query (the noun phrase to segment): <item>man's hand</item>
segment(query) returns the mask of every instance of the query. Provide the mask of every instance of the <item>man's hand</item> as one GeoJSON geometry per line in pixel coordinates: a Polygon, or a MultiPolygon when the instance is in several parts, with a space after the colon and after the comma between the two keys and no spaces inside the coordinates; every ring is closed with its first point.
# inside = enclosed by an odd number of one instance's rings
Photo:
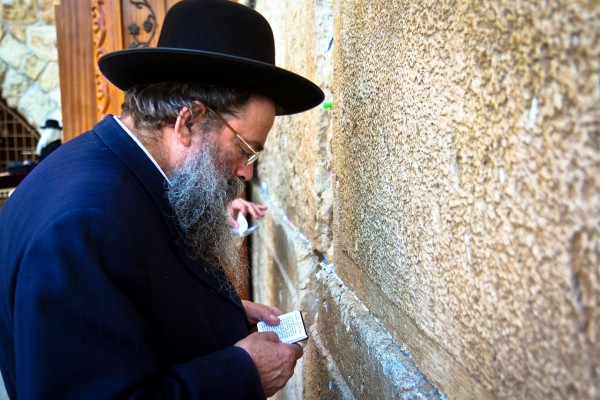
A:
{"type": "Polygon", "coordinates": [[[279,318],[276,316],[284,314],[281,310],[276,307],[272,307],[261,304],[256,303],[246,300],[242,300],[242,302],[248,318],[248,322],[251,327],[254,327],[259,321],[263,321],[270,325],[278,325],[280,322],[279,318]]]}
{"type": "Polygon", "coordinates": [[[246,350],[253,360],[259,373],[262,383],[264,392],[267,397],[271,397],[278,391],[284,387],[293,374],[296,362],[303,354],[303,350],[301,346],[296,344],[289,344],[281,343],[277,335],[273,332],[264,332],[262,333],[254,333],[239,341],[234,345],[246,350]]]}
{"type": "Polygon", "coordinates": [[[263,218],[264,214],[263,211],[265,211],[268,207],[265,205],[256,204],[245,200],[240,198],[236,198],[228,208],[228,213],[230,221],[234,228],[238,229],[237,222],[237,217],[240,212],[245,216],[249,214],[255,219],[263,218]]]}

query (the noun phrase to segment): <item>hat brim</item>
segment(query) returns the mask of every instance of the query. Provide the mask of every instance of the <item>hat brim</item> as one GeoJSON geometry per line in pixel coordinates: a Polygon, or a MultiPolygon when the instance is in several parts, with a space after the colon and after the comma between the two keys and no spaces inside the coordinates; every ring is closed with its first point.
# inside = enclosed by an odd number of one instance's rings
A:
{"type": "Polygon", "coordinates": [[[173,48],[144,48],[115,51],[104,56],[99,60],[99,69],[107,79],[121,90],[126,90],[136,84],[147,84],[167,82],[175,82],[213,84],[236,87],[240,87],[259,92],[273,100],[279,107],[277,115],[287,115],[302,112],[314,107],[323,101],[324,95],[320,88],[310,81],[287,70],[265,63],[243,58],[208,52],[173,48]]]}

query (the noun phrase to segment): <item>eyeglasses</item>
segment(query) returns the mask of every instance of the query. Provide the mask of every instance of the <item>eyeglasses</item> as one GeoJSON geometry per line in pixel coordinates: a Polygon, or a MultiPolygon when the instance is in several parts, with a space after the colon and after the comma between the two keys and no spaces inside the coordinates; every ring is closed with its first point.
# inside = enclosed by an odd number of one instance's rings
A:
{"type": "Polygon", "coordinates": [[[205,106],[208,111],[209,111],[223,123],[226,127],[230,129],[235,136],[235,141],[237,145],[241,147],[246,154],[248,158],[245,164],[247,166],[252,164],[259,158],[261,151],[256,151],[250,146],[224,118],[215,111],[209,107],[205,106]]]}

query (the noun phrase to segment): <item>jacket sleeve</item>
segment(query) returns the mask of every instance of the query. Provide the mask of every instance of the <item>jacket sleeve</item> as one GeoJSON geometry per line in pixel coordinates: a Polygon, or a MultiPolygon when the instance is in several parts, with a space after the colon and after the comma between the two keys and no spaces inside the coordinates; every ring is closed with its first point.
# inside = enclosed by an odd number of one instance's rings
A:
{"type": "Polygon", "coordinates": [[[132,398],[197,399],[205,398],[242,399],[264,398],[258,373],[250,356],[241,348],[231,347],[175,365],[163,365],[153,345],[153,336],[144,317],[131,299],[131,295],[147,296],[147,280],[139,255],[142,250],[132,239],[133,235],[116,218],[94,209],[70,210],[34,234],[23,256],[16,284],[14,310],[14,327],[17,393],[19,399],[84,399],[132,398]]]}

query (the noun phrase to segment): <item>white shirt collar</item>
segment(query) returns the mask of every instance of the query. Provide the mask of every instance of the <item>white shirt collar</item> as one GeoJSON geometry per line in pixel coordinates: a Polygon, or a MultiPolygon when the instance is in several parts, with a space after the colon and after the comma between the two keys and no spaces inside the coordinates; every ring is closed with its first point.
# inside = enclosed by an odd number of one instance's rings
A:
{"type": "Polygon", "coordinates": [[[113,116],[116,121],[124,130],[134,141],[144,152],[154,164],[164,177],[170,185],[170,180],[154,158],[139,140],[122,122],[118,116],[113,116]]]}

